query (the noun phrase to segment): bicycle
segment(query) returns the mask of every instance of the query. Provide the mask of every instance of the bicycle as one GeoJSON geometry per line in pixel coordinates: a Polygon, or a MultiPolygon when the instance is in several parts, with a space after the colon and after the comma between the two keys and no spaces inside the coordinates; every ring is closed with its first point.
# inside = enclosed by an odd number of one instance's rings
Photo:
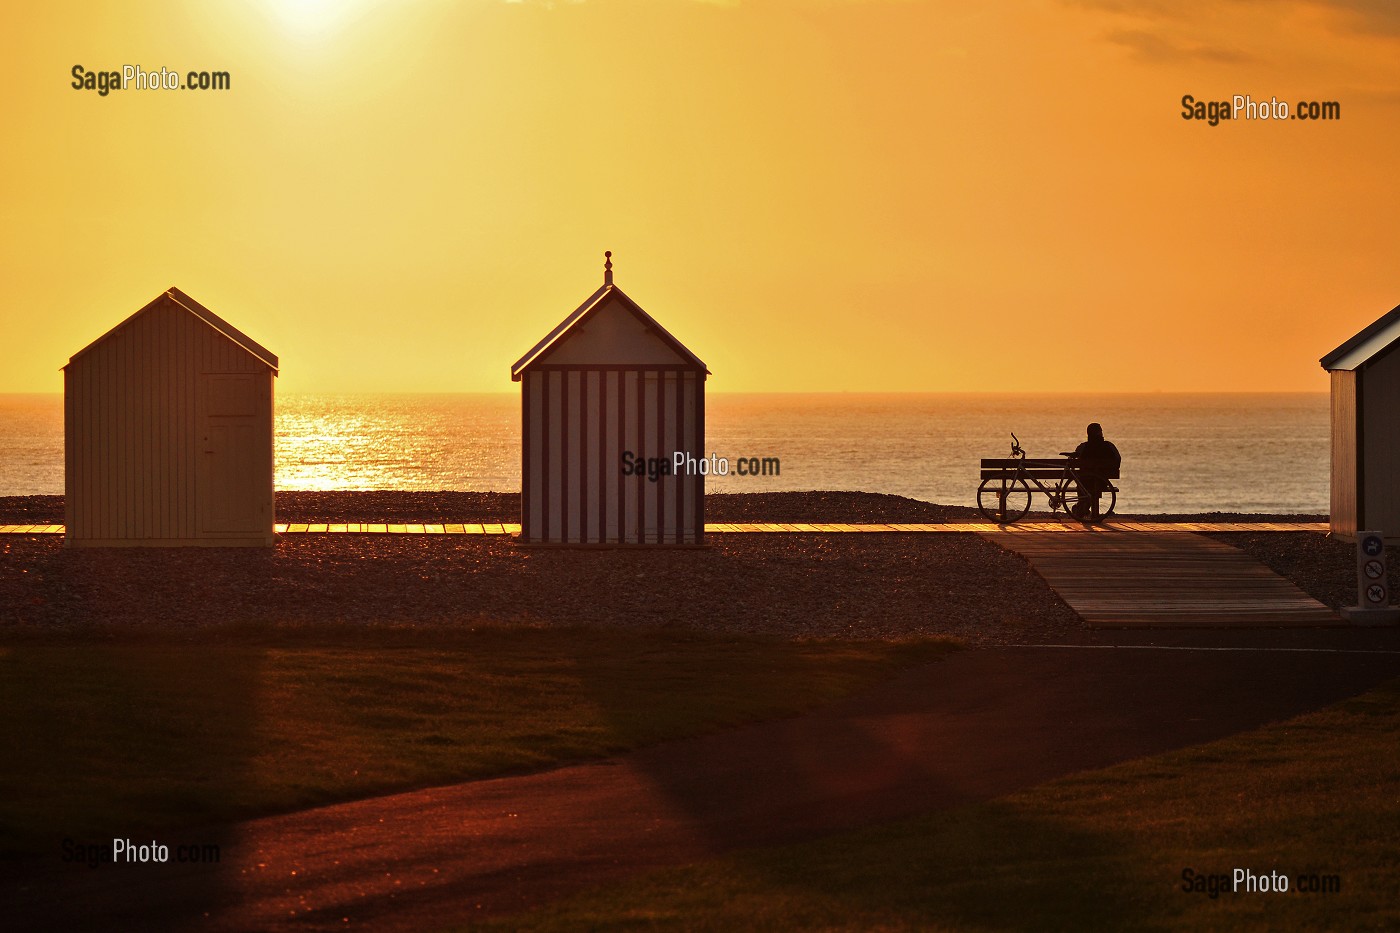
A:
{"type": "MultiPolygon", "coordinates": [[[[1030,461],[1013,432],[1012,456],[1009,460],[987,459],[982,460],[982,480],[977,492],[978,508],[990,521],[1005,524],[1017,521],[1029,512],[1033,493],[1031,486],[1048,498],[1052,514],[1061,510],[1072,520],[1083,521],[1088,509],[1080,470],[1076,466],[1073,452],[1060,452],[1066,460],[1038,459],[1030,461]],[[1041,479],[1052,480],[1048,486],[1041,479]]],[[[1116,503],[1117,488],[1109,481],[1099,498],[1100,520],[1112,516],[1116,503]]]]}

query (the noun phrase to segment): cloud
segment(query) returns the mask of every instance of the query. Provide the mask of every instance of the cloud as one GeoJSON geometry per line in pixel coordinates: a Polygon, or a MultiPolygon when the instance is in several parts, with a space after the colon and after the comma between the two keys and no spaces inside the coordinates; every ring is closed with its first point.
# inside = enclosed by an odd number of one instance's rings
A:
{"type": "Polygon", "coordinates": [[[1340,23],[1349,31],[1391,38],[1400,38],[1400,5],[1391,0],[1311,0],[1308,5],[1335,13],[1340,23]]]}
{"type": "Polygon", "coordinates": [[[1169,38],[1161,32],[1142,29],[1119,29],[1108,32],[1105,36],[1109,41],[1128,48],[1141,60],[1157,62],[1180,61],[1209,61],[1228,64],[1241,63],[1253,60],[1253,56],[1237,49],[1208,44],[1181,41],[1169,38]]]}
{"type": "MultiPolygon", "coordinates": [[[[1282,19],[1291,11],[1320,11],[1327,26],[1333,31],[1400,39],[1400,4],[1393,0],[1229,0],[1223,3],[1218,0],[1060,0],[1064,5],[1094,10],[1120,16],[1151,27],[1151,29],[1124,30],[1107,35],[1111,41],[1121,41],[1120,34],[1152,31],[1189,26],[1225,11],[1254,8],[1274,21],[1282,19]]],[[[1192,46],[1173,43],[1176,52],[1185,52],[1187,57],[1194,57],[1192,46]]],[[[1130,38],[1121,44],[1133,46],[1146,43],[1130,38]]],[[[1200,47],[1209,53],[1217,50],[1200,47]]]]}

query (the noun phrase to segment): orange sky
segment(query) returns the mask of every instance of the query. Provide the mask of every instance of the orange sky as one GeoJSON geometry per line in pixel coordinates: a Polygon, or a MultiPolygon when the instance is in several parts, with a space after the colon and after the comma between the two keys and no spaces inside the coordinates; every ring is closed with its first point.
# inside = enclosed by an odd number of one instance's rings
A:
{"type": "Polygon", "coordinates": [[[177,285],[282,356],[280,391],[510,391],[509,365],[601,282],[602,250],[614,250],[618,283],[711,366],[713,391],[1326,390],[1316,358],[1400,301],[1400,16],[1379,0],[1252,4],[1032,0],[979,4],[883,0],[455,0],[189,0],[183,3],[26,4],[12,9],[0,45],[0,111],[5,117],[0,230],[0,391],[61,391],[59,368],[72,353],[170,285],[177,285]],[[1227,122],[1214,127],[1180,117],[1185,95],[1340,101],[1340,122],[1227,122]],[[124,91],[104,96],[70,87],[72,65],[230,71],[230,92],[124,91]]]}

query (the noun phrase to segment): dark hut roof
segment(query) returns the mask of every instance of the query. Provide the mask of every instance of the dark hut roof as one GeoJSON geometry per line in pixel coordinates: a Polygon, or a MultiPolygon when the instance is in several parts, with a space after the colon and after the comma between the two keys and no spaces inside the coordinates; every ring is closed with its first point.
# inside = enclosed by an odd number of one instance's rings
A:
{"type": "Polygon", "coordinates": [[[1366,364],[1400,340],[1400,307],[1399,305],[1320,359],[1321,366],[1328,370],[1353,371],[1366,364]]]}

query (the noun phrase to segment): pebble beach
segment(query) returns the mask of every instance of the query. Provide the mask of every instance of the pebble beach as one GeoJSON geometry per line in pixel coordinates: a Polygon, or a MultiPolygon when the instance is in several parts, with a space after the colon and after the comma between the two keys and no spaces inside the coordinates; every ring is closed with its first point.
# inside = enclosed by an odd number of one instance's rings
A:
{"type": "MultiPolygon", "coordinates": [[[[308,535],[284,538],[272,549],[137,548],[69,550],[58,536],[9,536],[0,543],[0,625],[10,632],[330,626],[616,626],[635,629],[671,628],[785,638],[883,639],[947,635],[978,645],[1055,640],[1083,631],[1079,620],[1024,560],[977,534],[790,534],[714,535],[705,549],[553,549],[520,547],[508,538],[454,536],[308,535]]],[[[439,492],[282,492],[277,497],[278,522],[399,521],[501,522],[519,518],[519,494],[439,492]]],[[[707,495],[706,520],[717,522],[944,522],[975,519],[975,509],[867,493],[814,492],[707,495]]],[[[1354,594],[1352,546],[1312,533],[1234,533],[1218,537],[1242,547],[1329,605],[1338,606],[1354,594]]],[[[62,522],[62,496],[0,497],[0,523],[62,522]]]]}

